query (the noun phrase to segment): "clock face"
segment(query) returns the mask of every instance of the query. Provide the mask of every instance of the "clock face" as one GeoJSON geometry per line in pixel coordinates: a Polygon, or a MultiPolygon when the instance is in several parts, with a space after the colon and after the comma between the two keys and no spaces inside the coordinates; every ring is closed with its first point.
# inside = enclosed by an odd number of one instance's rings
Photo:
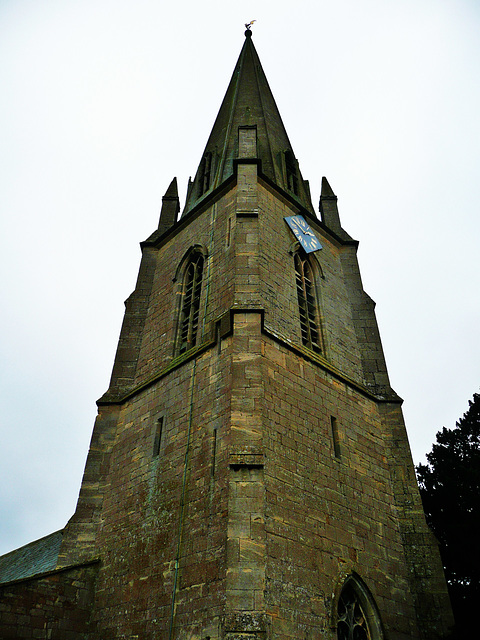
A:
{"type": "Polygon", "coordinates": [[[308,253],[322,249],[322,246],[309,225],[301,215],[297,215],[290,217],[285,217],[285,220],[304,250],[308,253]]]}

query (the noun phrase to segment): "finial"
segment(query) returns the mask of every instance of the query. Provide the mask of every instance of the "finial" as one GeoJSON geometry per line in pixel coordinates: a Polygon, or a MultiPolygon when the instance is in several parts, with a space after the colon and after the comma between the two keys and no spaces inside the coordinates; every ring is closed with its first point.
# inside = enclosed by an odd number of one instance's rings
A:
{"type": "Polygon", "coordinates": [[[245,24],[246,29],[245,34],[246,37],[250,37],[251,39],[252,35],[251,28],[254,22],[256,22],[256,20],[253,20],[249,23],[245,24]]]}

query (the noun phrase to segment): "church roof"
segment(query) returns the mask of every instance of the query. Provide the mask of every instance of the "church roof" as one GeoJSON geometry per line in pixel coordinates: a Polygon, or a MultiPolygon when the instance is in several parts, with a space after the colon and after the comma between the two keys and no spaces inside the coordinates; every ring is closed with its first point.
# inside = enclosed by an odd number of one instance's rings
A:
{"type": "Polygon", "coordinates": [[[56,566],[62,539],[63,530],[60,530],[8,553],[4,555],[0,556],[0,584],[33,576],[54,570],[56,566]]]}
{"type": "Polygon", "coordinates": [[[285,191],[289,192],[305,207],[313,213],[308,184],[302,178],[287,134],[257,53],[252,41],[252,32],[247,30],[244,44],[206,146],[203,156],[193,182],[189,183],[184,215],[212,191],[219,186],[234,173],[234,159],[239,156],[238,146],[239,128],[249,128],[256,129],[256,156],[260,161],[260,172],[285,191]]]}

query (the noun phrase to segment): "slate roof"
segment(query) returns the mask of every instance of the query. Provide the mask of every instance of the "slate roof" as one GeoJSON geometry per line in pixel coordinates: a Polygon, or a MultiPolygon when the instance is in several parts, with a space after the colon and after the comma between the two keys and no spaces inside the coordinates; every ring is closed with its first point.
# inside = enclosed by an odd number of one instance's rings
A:
{"type": "Polygon", "coordinates": [[[63,530],[59,530],[0,557],[0,584],[29,577],[47,572],[55,569],[58,557],[63,534],[63,530]]]}

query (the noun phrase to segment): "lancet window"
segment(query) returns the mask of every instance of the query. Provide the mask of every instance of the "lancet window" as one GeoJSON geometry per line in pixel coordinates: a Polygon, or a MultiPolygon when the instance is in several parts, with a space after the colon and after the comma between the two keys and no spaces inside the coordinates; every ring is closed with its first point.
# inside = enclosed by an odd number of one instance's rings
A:
{"type": "Polygon", "coordinates": [[[303,251],[298,251],[294,257],[297,295],[300,319],[301,336],[303,345],[319,353],[322,353],[321,337],[319,325],[319,318],[313,270],[306,255],[303,251]]]}
{"type": "Polygon", "coordinates": [[[191,348],[196,344],[199,320],[200,300],[204,262],[204,256],[199,252],[194,252],[190,257],[186,266],[184,273],[182,289],[181,293],[182,297],[178,331],[177,350],[179,354],[183,353],[191,348]]]}

